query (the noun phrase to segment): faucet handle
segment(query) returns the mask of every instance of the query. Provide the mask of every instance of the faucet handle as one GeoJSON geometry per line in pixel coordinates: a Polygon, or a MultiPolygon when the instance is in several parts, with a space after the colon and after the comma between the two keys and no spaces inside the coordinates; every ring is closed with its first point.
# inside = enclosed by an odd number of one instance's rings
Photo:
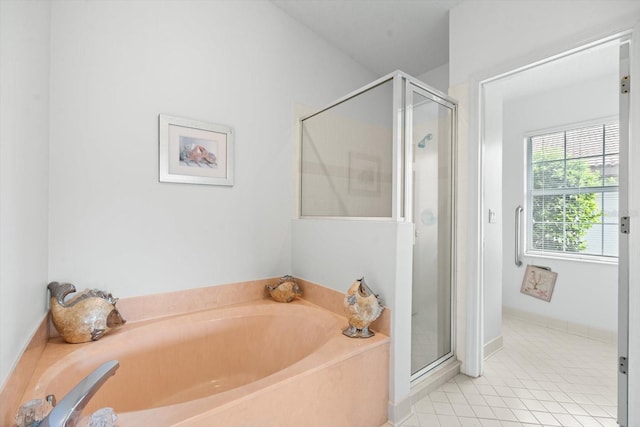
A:
{"type": "Polygon", "coordinates": [[[82,411],[88,402],[110,376],[114,375],[119,366],[118,360],[112,360],[102,364],[91,373],[77,384],[65,397],[60,400],[47,417],[44,418],[40,424],[35,424],[39,427],[75,427],[82,411]]]}
{"type": "Polygon", "coordinates": [[[117,419],[117,417],[113,409],[114,408],[106,407],[95,411],[91,416],[88,427],[115,427],[117,419]]]}

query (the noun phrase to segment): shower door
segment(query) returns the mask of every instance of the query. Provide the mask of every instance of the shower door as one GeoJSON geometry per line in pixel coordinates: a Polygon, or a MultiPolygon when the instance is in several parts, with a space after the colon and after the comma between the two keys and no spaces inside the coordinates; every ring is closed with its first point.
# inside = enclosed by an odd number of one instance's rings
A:
{"type": "Polygon", "coordinates": [[[407,89],[408,116],[407,129],[407,156],[412,164],[413,174],[411,185],[413,196],[411,210],[415,234],[413,253],[411,378],[416,379],[453,355],[452,291],[453,287],[452,255],[453,229],[453,146],[455,106],[447,101],[410,83],[407,89]]]}

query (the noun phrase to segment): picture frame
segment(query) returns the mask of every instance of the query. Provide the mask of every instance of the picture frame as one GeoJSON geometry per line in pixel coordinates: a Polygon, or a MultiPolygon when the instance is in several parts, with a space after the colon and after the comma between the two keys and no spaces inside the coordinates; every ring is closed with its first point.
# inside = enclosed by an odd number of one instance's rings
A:
{"type": "Polygon", "coordinates": [[[364,153],[350,152],[349,157],[348,190],[350,194],[368,196],[374,196],[380,194],[380,159],[376,157],[364,153]]]}
{"type": "Polygon", "coordinates": [[[203,122],[168,115],[159,114],[159,182],[230,186],[234,185],[234,133],[231,127],[223,125],[203,122]]]}
{"type": "Polygon", "coordinates": [[[540,299],[550,303],[558,273],[552,271],[548,268],[531,265],[527,265],[524,275],[521,289],[521,293],[540,299]]]}

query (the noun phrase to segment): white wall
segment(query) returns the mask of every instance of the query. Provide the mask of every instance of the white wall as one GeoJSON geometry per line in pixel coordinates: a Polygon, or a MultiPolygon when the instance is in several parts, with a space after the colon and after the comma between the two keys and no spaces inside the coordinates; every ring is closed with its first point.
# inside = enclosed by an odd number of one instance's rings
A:
{"type": "Polygon", "coordinates": [[[49,148],[49,30],[51,4],[47,1],[1,1],[0,6],[0,377],[0,388],[46,312],[45,301],[47,278],[47,239],[49,148]]]}
{"type": "Polygon", "coordinates": [[[523,141],[525,135],[533,131],[580,123],[618,115],[617,64],[612,63],[614,74],[522,97],[504,102],[504,166],[503,193],[505,226],[504,230],[503,287],[503,305],[507,307],[601,330],[617,331],[617,264],[609,264],[523,256],[523,267],[517,268],[513,261],[513,247],[515,226],[513,213],[516,206],[525,206],[526,201],[523,192],[525,184],[524,164],[526,145],[523,141]],[[558,275],[552,299],[549,303],[519,293],[526,264],[550,266],[558,275]]]}
{"type": "Polygon", "coordinates": [[[449,65],[448,63],[435,68],[415,77],[419,80],[440,91],[444,93],[448,93],[449,83],[449,65]]]}
{"type": "Polygon", "coordinates": [[[463,1],[450,11],[450,34],[449,77],[451,86],[456,86],[474,77],[489,77],[549,56],[550,51],[560,53],[585,42],[610,34],[614,31],[630,29],[640,14],[640,3],[634,0],[585,0],[550,2],[541,2],[536,0],[503,1],[499,0],[463,1]]]}
{"type": "Polygon", "coordinates": [[[71,281],[79,288],[99,287],[121,298],[286,274],[291,270],[292,139],[295,123],[294,104],[320,106],[374,79],[373,75],[305,29],[267,1],[169,1],[159,2],[137,1],[2,1],[1,7],[0,190],[0,380],[2,384],[46,310],[46,283],[51,280],[71,281]],[[236,184],[233,188],[158,183],[158,117],[160,113],[230,125],[236,130],[236,184]]]}
{"type": "Polygon", "coordinates": [[[347,57],[333,49],[268,2],[198,1],[113,1],[91,2],[59,1],[52,4],[50,279],[75,282],[79,287],[100,287],[122,297],[168,291],[281,275],[291,271],[290,213],[292,200],[291,161],[293,154],[294,103],[320,106],[373,79],[370,74],[347,57]],[[235,129],[236,158],[234,187],[224,187],[158,183],[158,145],[157,116],[161,113],[228,125],[235,129]]]}
{"type": "Polygon", "coordinates": [[[503,246],[503,227],[508,221],[507,214],[503,212],[503,200],[502,196],[503,178],[503,112],[502,98],[486,90],[485,105],[487,112],[484,130],[484,160],[485,164],[484,185],[484,208],[482,212],[482,220],[484,224],[484,229],[483,296],[484,309],[483,344],[488,344],[493,340],[500,339],[502,332],[502,313],[503,253],[509,254],[509,246],[503,246]],[[489,210],[493,211],[495,215],[490,223],[489,210]]]}

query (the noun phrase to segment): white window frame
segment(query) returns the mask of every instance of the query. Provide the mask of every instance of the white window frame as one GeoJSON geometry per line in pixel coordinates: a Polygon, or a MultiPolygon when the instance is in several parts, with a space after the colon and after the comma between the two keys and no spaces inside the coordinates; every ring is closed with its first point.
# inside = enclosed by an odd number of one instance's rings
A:
{"type": "MultiPolygon", "coordinates": [[[[555,133],[564,132],[566,137],[566,132],[596,126],[603,126],[618,123],[618,116],[612,116],[588,121],[541,129],[529,132],[524,135],[525,151],[525,174],[526,207],[525,211],[527,222],[525,241],[525,255],[543,258],[562,259],[568,259],[582,261],[597,262],[607,264],[617,264],[619,256],[590,254],[575,252],[540,250],[532,248],[533,224],[533,198],[537,191],[533,189],[533,167],[531,138],[555,133]]],[[[613,186],[591,187],[598,190],[593,192],[601,193],[610,192],[619,192],[619,184],[613,186]]],[[[580,189],[558,189],[557,194],[575,194],[580,192],[580,189]]],[[[557,191],[551,190],[546,190],[545,194],[554,193],[557,191]]],[[[565,150],[564,157],[565,162],[567,159],[565,150]]]]}

